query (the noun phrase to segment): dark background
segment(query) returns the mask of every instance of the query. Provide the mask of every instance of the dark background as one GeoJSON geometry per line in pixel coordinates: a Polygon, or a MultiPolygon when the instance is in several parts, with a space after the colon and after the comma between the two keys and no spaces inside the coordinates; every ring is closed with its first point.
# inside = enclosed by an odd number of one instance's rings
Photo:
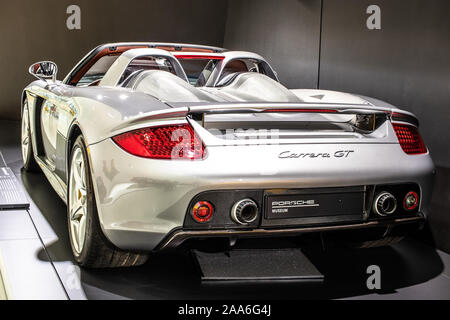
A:
{"type": "Polygon", "coordinates": [[[58,79],[62,80],[77,62],[96,46],[108,42],[159,41],[183,42],[216,45],[222,45],[226,20],[227,2],[210,0],[179,1],[175,0],[12,0],[0,0],[0,37],[1,43],[0,70],[3,75],[0,87],[0,119],[20,119],[20,92],[33,78],[27,72],[29,65],[40,60],[51,60],[57,63],[59,71],[58,79]],[[66,12],[67,7],[73,3],[81,7],[81,30],[67,30],[66,21],[69,16],[66,12]]]}
{"type": "Polygon", "coordinates": [[[255,51],[266,57],[278,73],[282,82],[290,88],[321,88],[356,93],[379,98],[416,114],[421,122],[421,131],[437,166],[436,182],[431,217],[431,230],[439,247],[450,252],[450,151],[448,139],[450,135],[450,18],[450,0],[219,0],[197,0],[187,1],[165,0],[38,0],[0,0],[0,37],[1,41],[0,68],[2,75],[0,82],[0,119],[18,120],[20,116],[20,95],[22,88],[33,79],[27,73],[28,66],[33,62],[46,59],[55,61],[60,69],[59,78],[63,78],[75,63],[94,47],[102,43],[120,41],[169,41],[216,45],[232,49],[255,51]],[[66,27],[66,8],[71,4],[80,5],[82,12],[82,29],[70,31],[66,27]],[[381,30],[367,30],[367,7],[374,4],[381,7],[381,30]]]}

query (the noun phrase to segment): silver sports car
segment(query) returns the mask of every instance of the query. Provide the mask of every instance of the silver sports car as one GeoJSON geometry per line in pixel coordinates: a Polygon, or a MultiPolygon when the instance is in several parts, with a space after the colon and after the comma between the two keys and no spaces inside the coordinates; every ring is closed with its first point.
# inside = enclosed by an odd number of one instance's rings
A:
{"type": "Polygon", "coordinates": [[[61,82],[56,80],[57,66],[49,61],[33,64],[28,71],[39,79],[25,88],[22,97],[22,147],[24,171],[42,170],[57,193],[67,205],[68,228],[75,261],[85,267],[115,267],[139,265],[145,262],[150,252],[206,240],[223,239],[231,245],[244,238],[297,237],[306,233],[338,233],[350,235],[355,232],[370,244],[385,244],[394,239],[408,226],[416,228],[424,223],[430,198],[434,165],[418,130],[418,120],[413,114],[372,98],[324,90],[288,89],[278,81],[278,76],[266,60],[257,54],[206,46],[165,43],[118,43],[99,46],[86,55],[61,82]]]}

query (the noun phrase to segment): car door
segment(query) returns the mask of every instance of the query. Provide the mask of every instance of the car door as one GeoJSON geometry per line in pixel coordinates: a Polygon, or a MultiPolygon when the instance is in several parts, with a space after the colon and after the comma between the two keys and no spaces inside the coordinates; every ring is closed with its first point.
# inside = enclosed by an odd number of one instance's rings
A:
{"type": "Polygon", "coordinates": [[[53,170],[55,169],[56,153],[56,148],[57,128],[58,114],[56,104],[52,102],[53,98],[45,100],[41,109],[40,122],[41,120],[41,128],[42,140],[45,153],[45,157],[44,159],[47,165],[53,170]]]}
{"type": "Polygon", "coordinates": [[[45,100],[42,106],[40,119],[41,123],[42,138],[45,155],[44,160],[51,170],[63,181],[65,180],[66,160],[66,151],[67,133],[77,111],[71,102],[71,95],[73,87],[58,83],[47,88],[45,96],[45,100]]]}

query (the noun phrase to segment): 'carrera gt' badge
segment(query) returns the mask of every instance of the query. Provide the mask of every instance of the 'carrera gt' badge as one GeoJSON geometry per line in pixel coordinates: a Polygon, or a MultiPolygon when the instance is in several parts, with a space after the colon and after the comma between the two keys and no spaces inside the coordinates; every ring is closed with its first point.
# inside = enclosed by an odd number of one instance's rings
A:
{"type": "Polygon", "coordinates": [[[334,153],[297,153],[289,151],[285,151],[280,153],[278,157],[281,159],[295,159],[316,158],[349,158],[351,154],[352,154],[356,151],[353,150],[339,150],[341,151],[337,151],[334,153]]]}

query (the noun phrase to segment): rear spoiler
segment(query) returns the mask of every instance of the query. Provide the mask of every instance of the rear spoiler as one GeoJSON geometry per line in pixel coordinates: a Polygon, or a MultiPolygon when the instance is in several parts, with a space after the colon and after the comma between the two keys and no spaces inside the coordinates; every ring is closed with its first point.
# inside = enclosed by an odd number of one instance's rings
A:
{"type": "Polygon", "coordinates": [[[364,115],[379,114],[385,114],[394,122],[403,122],[411,124],[418,127],[419,123],[417,117],[413,114],[404,110],[360,104],[337,104],[329,103],[313,104],[309,103],[283,104],[277,103],[275,104],[261,103],[255,104],[241,104],[237,106],[236,104],[227,104],[191,106],[189,108],[188,114],[193,116],[194,118],[199,115],[209,114],[246,113],[260,113],[271,112],[275,113],[284,112],[315,113],[357,114],[364,115]]]}
{"type": "Polygon", "coordinates": [[[320,104],[302,103],[298,103],[294,104],[290,103],[259,103],[219,104],[213,105],[209,104],[195,105],[179,107],[180,103],[176,103],[173,108],[146,113],[128,121],[113,129],[113,131],[120,130],[127,127],[140,125],[150,121],[167,120],[180,120],[188,117],[201,122],[206,114],[222,114],[245,113],[272,113],[287,112],[310,113],[358,114],[359,115],[374,115],[372,114],[384,115],[393,122],[407,123],[419,127],[419,121],[412,113],[398,109],[364,105],[358,104],[332,104],[324,103],[320,104]]]}
{"type": "Polygon", "coordinates": [[[315,113],[358,113],[367,114],[377,112],[381,112],[385,113],[391,110],[384,108],[368,107],[367,105],[351,104],[324,104],[298,103],[294,104],[290,103],[283,104],[279,103],[274,104],[262,103],[253,103],[251,104],[226,104],[191,106],[189,108],[189,114],[210,114],[233,113],[247,113],[270,112],[292,112],[315,113]]]}

